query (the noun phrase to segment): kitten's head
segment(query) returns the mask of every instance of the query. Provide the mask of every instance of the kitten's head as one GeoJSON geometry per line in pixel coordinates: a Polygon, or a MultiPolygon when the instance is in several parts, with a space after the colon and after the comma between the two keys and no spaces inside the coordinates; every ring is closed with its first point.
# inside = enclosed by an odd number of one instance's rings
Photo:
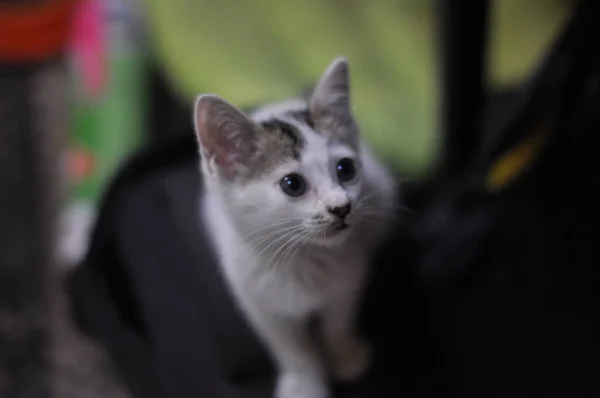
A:
{"type": "Polygon", "coordinates": [[[318,83],[310,99],[306,102],[294,101],[262,108],[248,116],[216,95],[202,95],[196,101],[194,122],[202,157],[202,168],[207,189],[219,196],[230,219],[243,234],[254,241],[279,239],[279,246],[295,240],[333,246],[344,241],[361,219],[360,204],[364,180],[357,127],[351,114],[348,64],[344,58],[338,58],[328,68],[318,83]]]}

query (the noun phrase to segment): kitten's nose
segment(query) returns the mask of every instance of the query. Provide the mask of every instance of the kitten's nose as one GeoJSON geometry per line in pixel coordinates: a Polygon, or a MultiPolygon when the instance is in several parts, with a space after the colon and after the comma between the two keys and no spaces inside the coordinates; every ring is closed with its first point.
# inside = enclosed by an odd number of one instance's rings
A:
{"type": "Polygon", "coordinates": [[[330,213],[331,213],[337,216],[342,220],[350,213],[351,209],[351,205],[352,204],[348,203],[347,204],[342,206],[331,208],[328,209],[330,213]]]}

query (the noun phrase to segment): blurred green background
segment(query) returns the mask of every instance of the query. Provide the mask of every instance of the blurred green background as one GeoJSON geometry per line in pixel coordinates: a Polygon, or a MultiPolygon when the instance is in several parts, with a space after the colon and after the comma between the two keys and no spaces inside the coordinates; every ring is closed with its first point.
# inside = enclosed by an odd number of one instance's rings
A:
{"type": "MultiPolygon", "coordinates": [[[[179,94],[189,101],[198,93],[214,92],[242,107],[295,95],[312,85],[334,56],[345,55],[350,59],[353,84],[353,104],[364,134],[376,151],[390,160],[406,175],[421,175],[434,164],[439,148],[437,129],[437,62],[434,0],[307,0],[299,1],[277,0],[146,0],[154,53],[166,69],[171,81],[179,94]]],[[[493,3],[492,15],[491,50],[489,56],[490,86],[496,88],[520,81],[534,65],[567,16],[568,0],[498,0],[493,3]]]]}

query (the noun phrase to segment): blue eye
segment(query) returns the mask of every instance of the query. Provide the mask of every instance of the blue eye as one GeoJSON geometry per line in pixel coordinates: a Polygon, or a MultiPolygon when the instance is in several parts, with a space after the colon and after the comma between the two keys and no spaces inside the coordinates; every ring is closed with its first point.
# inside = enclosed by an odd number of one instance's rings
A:
{"type": "Polygon", "coordinates": [[[343,158],[337,163],[336,167],[337,177],[340,182],[346,182],[350,181],[354,179],[356,175],[356,169],[353,160],[349,158],[343,158]]]}
{"type": "Polygon", "coordinates": [[[293,197],[297,197],[303,195],[306,189],[306,184],[304,179],[300,175],[296,174],[289,174],[282,178],[280,182],[280,186],[283,192],[289,196],[293,197]]]}

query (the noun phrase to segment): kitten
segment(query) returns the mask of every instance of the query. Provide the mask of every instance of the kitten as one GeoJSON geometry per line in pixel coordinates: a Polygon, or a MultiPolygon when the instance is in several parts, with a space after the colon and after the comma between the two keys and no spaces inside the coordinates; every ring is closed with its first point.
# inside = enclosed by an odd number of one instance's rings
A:
{"type": "Polygon", "coordinates": [[[271,351],[280,371],[275,394],[277,398],[324,398],[330,396],[327,386],[328,371],[341,380],[357,379],[369,368],[370,347],[357,333],[356,323],[357,306],[366,270],[374,247],[382,240],[392,224],[395,186],[391,175],[371,153],[361,138],[350,108],[349,70],[346,59],[338,58],[328,67],[308,101],[294,100],[260,108],[247,115],[215,95],[202,95],[196,100],[194,120],[201,153],[201,167],[204,178],[203,218],[213,238],[227,282],[247,318],[271,351]],[[308,319],[314,316],[320,317],[320,339],[325,352],[321,353],[308,331],[308,319]]]}

